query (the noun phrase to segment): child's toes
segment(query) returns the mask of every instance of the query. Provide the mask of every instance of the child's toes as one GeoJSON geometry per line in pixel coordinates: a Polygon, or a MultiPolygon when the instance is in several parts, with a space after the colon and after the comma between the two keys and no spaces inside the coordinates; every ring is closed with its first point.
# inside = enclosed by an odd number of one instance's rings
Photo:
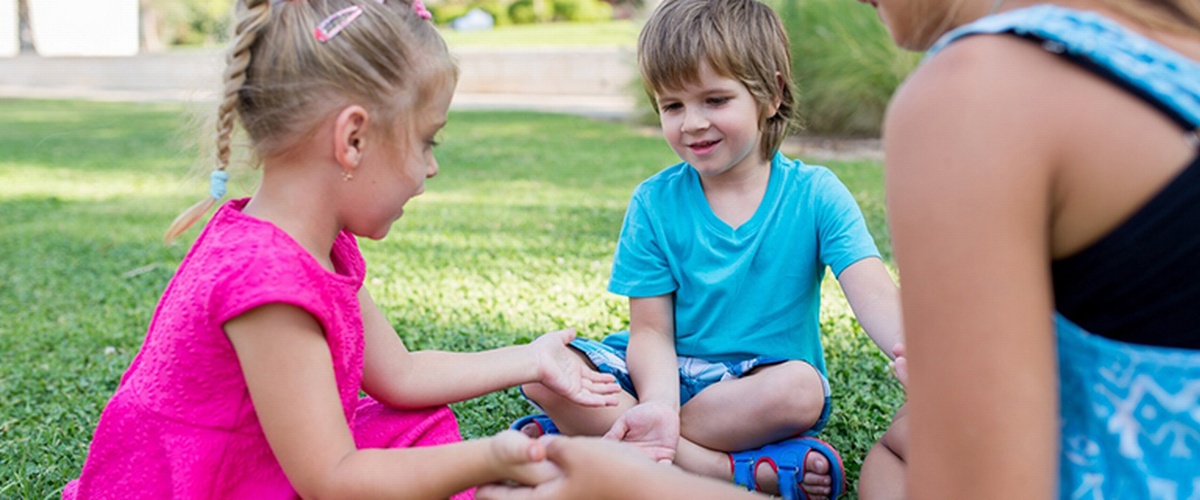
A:
{"type": "Polygon", "coordinates": [[[831,465],[826,457],[819,453],[809,453],[806,458],[804,466],[805,470],[801,484],[801,488],[805,491],[807,498],[822,498],[827,497],[832,494],[832,478],[830,474],[830,467],[831,465]]]}

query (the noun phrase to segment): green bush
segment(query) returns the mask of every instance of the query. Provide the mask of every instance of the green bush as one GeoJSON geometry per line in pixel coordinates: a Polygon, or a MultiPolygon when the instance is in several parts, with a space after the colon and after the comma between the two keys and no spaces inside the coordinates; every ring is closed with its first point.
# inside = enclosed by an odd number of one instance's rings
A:
{"type": "Polygon", "coordinates": [[[841,0],[775,0],[774,4],[789,32],[793,62],[793,74],[799,94],[799,113],[808,133],[871,136],[878,136],[887,103],[897,87],[919,62],[921,55],[897,48],[872,8],[858,3],[841,0]]]}
{"type": "Polygon", "coordinates": [[[509,13],[509,2],[505,0],[484,0],[477,3],[476,7],[488,13],[493,17],[495,26],[504,26],[512,23],[509,13]]]}
{"type": "Polygon", "coordinates": [[[513,24],[528,24],[551,21],[554,13],[552,5],[548,5],[549,0],[517,0],[510,5],[508,9],[509,17],[513,24]]]}
{"type": "Polygon", "coordinates": [[[221,0],[149,0],[143,4],[143,15],[147,21],[143,28],[146,31],[142,34],[148,43],[158,43],[175,46],[210,45],[226,41],[232,25],[233,3],[221,0]]]}
{"type": "Polygon", "coordinates": [[[553,0],[554,19],[572,22],[594,22],[612,20],[613,8],[611,4],[598,0],[553,0]]]}
{"type": "Polygon", "coordinates": [[[431,12],[433,22],[440,25],[447,24],[464,15],[470,10],[471,6],[465,3],[453,2],[444,2],[440,3],[427,5],[427,9],[431,12]]]}

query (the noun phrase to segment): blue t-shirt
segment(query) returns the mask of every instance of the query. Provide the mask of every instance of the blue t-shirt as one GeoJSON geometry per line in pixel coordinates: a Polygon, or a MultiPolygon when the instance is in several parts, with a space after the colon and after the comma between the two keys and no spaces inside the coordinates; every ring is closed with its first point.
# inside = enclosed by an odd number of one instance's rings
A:
{"type": "MultiPolygon", "coordinates": [[[[859,209],[848,189],[827,168],[807,165],[777,153],[772,160],[768,186],[756,213],[740,227],[734,230],[713,212],[705,197],[698,173],[688,163],[675,164],[644,181],[634,192],[623,223],[608,291],[631,297],[650,297],[674,293],[676,354],[716,361],[729,361],[764,356],[806,361],[825,374],[825,366],[819,332],[820,285],[827,265],[836,275],[857,260],[880,256],[859,209]]],[[[627,346],[628,332],[618,332],[604,341],[622,348],[627,346]]]]}

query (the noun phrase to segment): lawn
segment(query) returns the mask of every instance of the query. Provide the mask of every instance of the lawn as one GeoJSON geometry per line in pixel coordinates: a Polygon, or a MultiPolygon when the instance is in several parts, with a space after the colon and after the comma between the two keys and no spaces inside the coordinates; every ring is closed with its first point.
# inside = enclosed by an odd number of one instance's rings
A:
{"type": "MultiPolygon", "coordinates": [[[[79,472],[98,415],[139,346],[160,293],[198,231],[194,230],[174,246],[164,246],[160,237],[171,218],[206,191],[201,155],[189,147],[201,133],[188,128],[195,121],[182,105],[0,100],[0,314],[0,498],[56,498],[62,485],[79,472]]],[[[409,348],[471,351],[524,342],[545,331],[571,326],[586,336],[597,338],[627,325],[627,301],[604,290],[627,197],[638,182],[675,159],[662,140],[622,124],[562,115],[503,112],[453,112],[438,151],[441,171],[384,241],[363,241],[372,293],[409,348]]],[[[865,452],[884,429],[902,394],[888,372],[886,360],[863,334],[833,282],[828,280],[821,318],[836,411],[823,436],[840,450],[854,480],[865,452]]],[[[454,405],[467,438],[491,435],[530,409],[512,389],[454,405]]],[[[881,166],[870,161],[830,164],[857,196],[889,262],[890,252],[884,224],[881,166]]],[[[251,193],[255,172],[239,170],[230,186],[235,196],[251,193]]]]}

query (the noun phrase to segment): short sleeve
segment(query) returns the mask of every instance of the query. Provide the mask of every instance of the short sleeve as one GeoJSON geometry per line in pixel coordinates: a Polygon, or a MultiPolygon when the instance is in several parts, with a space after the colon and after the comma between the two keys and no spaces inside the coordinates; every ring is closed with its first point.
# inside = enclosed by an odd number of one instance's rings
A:
{"type": "Polygon", "coordinates": [[[823,175],[819,176],[816,202],[818,210],[817,226],[821,261],[830,267],[835,276],[854,263],[865,258],[881,256],[868,229],[860,208],[852,195],[843,183],[830,170],[822,169],[823,175]]]}
{"type": "Polygon", "coordinates": [[[673,292],[678,286],[671,272],[668,259],[662,247],[663,243],[661,228],[656,225],[650,209],[646,187],[644,184],[635,191],[626,212],[614,257],[612,272],[608,288],[610,292],[631,297],[651,297],[673,292]]]}
{"type": "Polygon", "coordinates": [[[321,320],[327,317],[328,305],[320,293],[326,288],[324,281],[311,267],[304,264],[308,256],[300,254],[303,250],[287,241],[272,241],[280,239],[280,235],[264,235],[252,251],[245,254],[244,260],[237,262],[225,260],[221,263],[232,268],[217,271],[214,275],[222,277],[223,283],[215,288],[210,309],[216,324],[222,324],[254,308],[271,303],[289,304],[305,310],[321,320]]]}

